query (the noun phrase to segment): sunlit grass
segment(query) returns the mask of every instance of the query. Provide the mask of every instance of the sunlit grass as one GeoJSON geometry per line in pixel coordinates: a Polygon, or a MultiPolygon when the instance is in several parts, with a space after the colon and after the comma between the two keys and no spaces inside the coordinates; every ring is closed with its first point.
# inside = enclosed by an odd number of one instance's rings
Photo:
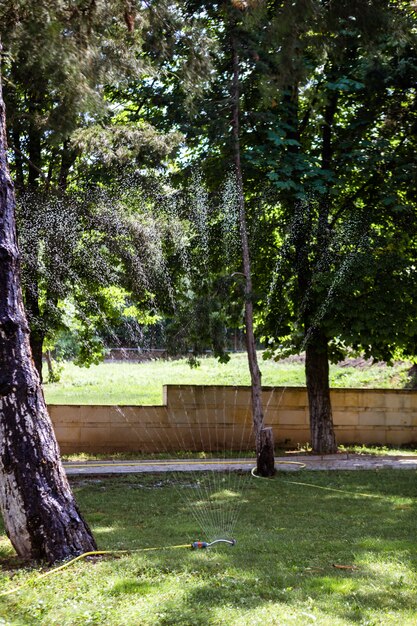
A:
{"type": "Polygon", "coordinates": [[[416,446],[409,446],[399,447],[383,445],[379,446],[366,445],[364,444],[350,445],[346,446],[342,444],[339,447],[339,451],[360,454],[368,454],[382,456],[402,456],[417,455],[417,451],[416,446]]]}
{"type": "MultiPolygon", "coordinates": [[[[245,354],[233,354],[229,363],[225,365],[211,357],[203,358],[198,368],[190,368],[186,359],[165,361],[157,360],[141,363],[104,363],[86,368],[80,368],[69,362],[64,364],[61,382],[44,385],[46,399],[48,403],[63,404],[94,404],[149,405],[162,403],[162,389],[164,384],[191,384],[246,385],[250,384],[250,377],[245,354]]],[[[400,388],[406,385],[408,364],[404,363],[390,367],[383,365],[366,365],[361,367],[331,366],[330,375],[332,387],[349,387],[400,388]]],[[[262,381],[265,386],[305,386],[304,366],[302,362],[277,362],[260,360],[263,377],[262,381]]]]}
{"type": "MultiPolygon", "coordinates": [[[[4,597],[0,604],[0,623],[9,625],[72,626],[82,625],[199,626],[235,625],[248,626],[306,625],[337,626],[374,624],[416,626],[417,561],[416,521],[417,472],[404,470],[372,472],[303,472],[296,475],[280,474],[273,480],[239,478],[234,490],[242,500],[236,531],[237,546],[197,551],[180,549],[140,552],[77,563],[56,575],[24,588],[23,592],[4,597]],[[324,491],[316,487],[329,487],[333,491],[324,491]]],[[[78,501],[89,522],[102,550],[177,545],[201,538],[200,530],[189,514],[189,500],[195,498],[195,474],[167,477],[130,475],[91,481],[84,477],[73,481],[78,501]]],[[[35,578],[38,571],[16,566],[4,536],[0,542],[2,571],[0,584],[5,589],[35,578]]]]}

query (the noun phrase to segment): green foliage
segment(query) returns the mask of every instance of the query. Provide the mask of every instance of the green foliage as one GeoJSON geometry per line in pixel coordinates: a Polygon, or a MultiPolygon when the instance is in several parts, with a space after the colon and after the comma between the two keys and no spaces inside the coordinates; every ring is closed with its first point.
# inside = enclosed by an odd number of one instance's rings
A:
{"type": "Polygon", "coordinates": [[[2,3],[0,31],[5,48],[3,61],[12,165],[19,194],[31,207],[22,223],[26,301],[32,328],[39,336],[65,332],[60,302],[77,304],[83,354],[96,360],[110,338],[105,324],[126,338],[128,324],[143,326],[147,322],[111,309],[103,290],[111,284],[126,290],[126,306],[167,316],[167,335],[172,351],[190,352],[193,360],[208,347],[223,360],[229,333],[242,325],[239,249],[224,242],[225,211],[220,187],[233,162],[230,130],[232,49],[237,49],[240,61],[240,141],[254,280],[253,303],[270,350],[285,355],[301,351],[318,327],[327,336],[330,360],[338,360],[350,348],[390,361],[399,350],[412,355],[416,349],[415,306],[415,84],[417,76],[415,10],[406,2],[345,0],[336,3],[302,0],[292,3],[262,2],[207,2],[89,3],[44,0],[33,7],[15,0],[2,3]],[[79,202],[67,195],[93,188],[124,196],[126,222],[139,212],[141,237],[133,223],[117,235],[106,208],[106,227],[100,224],[99,202],[84,198],[82,209],[77,206],[70,229],[78,245],[53,243],[48,231],[59,233],[62,208],[79,202]],[[207,191],[205,233],[199,232],[188,199],[178,202],[172,187],[184,188],[197,162],[201,164],[207,191]],[[141,266],[140,277],[149,272],[149,284],[134,279],[134,248],[148,251],[156,262],[141,266]],[[156,213],[170,202],[176,207],[160,221],[161,236],[143,219],[144,209],[156,213]],[[124,191],[122,180],[134,180],[135,191],[124,191]],[[143,189],[154,191],[154,200],[136,191],[139,183],[143,189]],[[83,288],[76,293],[71,286],[81,275],[83,288]],[[42,211],[50,215],[50,226],[43,225],[42,211]],[[96,258],[104,271],[92,267],[91,258],[96,258]],[[32,264],[25,252],[36,249],[32,264]],[[165,281],[152,265],[165,270],[165,281]],[[94,301],[105,313],[102,321],[94,301]],[[177,209],[182,221],[172,218],[177,209]]]}
{"type": "MultiPolygon", "coordinates": [[[[376,6],[339,3],[316,12],[316,29],[304,32],[296,52],[288,59],[295,77],[284,84],[278,67],[273,80],[276,88],[273,106],[265,109],[265,141],[253,149],[250,159],[271,181],[277,190],[281,210],[280,247],[276,252],[277,262],[268,299],[270,307],[263,315],[263,326],[271,348],[279,356],[300,352],[319,327],[328,339],[330,360],[338,360],[351,348],[378,359],[391,360],[399,349],[410,355],[415,349],[415,248],[415,208],[411,190],[416,188],[409,146],[416,137],[408,115],[415,104],[416,44],[414,24],[405,13],[386,3],[376,6]]],[[[300,29],[309,27],[307,16],[300,29]]]]}
{"type": "MultiPolygon", "coordinates": [[[[13,0],[5,0],[0,7],[0,34],[4,50],[2,73],[8,114],[8,133],[12,167],[20,200],[25,298],[32,334],[40,342],[64,330],[61,303],[69,298],[78,308],[80,350],[77,357],[86,362],[96,362],[104,350],[103,330],[105,319],[100,320],[99,309],[105,301],[102,288],[114,284],[123,286],[136,306],[146,310],[154,306],[155,292],[162,294],[160,300],[166,299],[164,279],[154,280],[161,267],[160,250],[154,253],[161,239],[152,228],[152,216],[140,226],[134,216],[134,202],[128,201],[131,217],[118,222],[119,209],[114,208],[115,218],[110,219],[112,208],[97,207],[120,194],[123,187],[126,201],[126,177],[166,192],[165,179],[161,172],[168,164],[182,137],[176,128],[157,130],[145,114],[150,94],[161,85],[161,80],[183,82],[182,102],[191,101],[198,77],[207,69],[209,61],[205,47],[207,38],[197,19],[184,21],[182,3],[77,2],[43,0],[35,5],[13,0]],[[145,269],[142,262],[133,270],[141,252],[149,255],[149,267],[145,269]],[[107,194],[107,200],[99,199],[100,190],[107,194]]],[[[165,104],[152,103],[151,108],[163,115],[165,104]]]]}
{"type": "Polygon", "coordinates": [[[157,159],[169,155],[180,139],[178,132],[171,128],[165,138],[163,132],[157,132],[146,117],[146,107],[157,81],[175,79],[183,85],[183,100],[190,99],[198,84],[198,79],[208,66],[208,58],[205,46],[207,38],[197,18],[184,22],[181,3],[131,3],[109,2],[84,4],[80,2],[42,0],[33,6],[13,0],[4,0],[1,9],[0,33],[5,52],[4,77],[10,143],[18,187],[23,188],[36,182],[47,188],[67,186],[69,178],[98,177],[104,165],[107,178],[113,177],[112,167],[151,163],[155,165],[157,159]]]}
{"type": "MultiPolygon", "coordinates": [[[[188,120],[174,110],[171,114],[185,135],[189,149],[181,166],[203,161],[203,172],[213,195],[218,197],[219,181],[232,160],[229,121],[232,41],[238,49],[241,66],[241,145],[247,212],[261,225],[250,231],[259,326],[272,350],[283,356],[300,352],[319,327],[328,340],[330,360],[337,361],[352,349],[390,361],[399,349],[413,353],[414,285],[414,259],[413,234],[402,241],[398,255],[390,251],[393,239],[401,240],[403,230],[415,231],[415,169],[413,163],[416,60],[415,17],[404,4],[383,2],[375,3],[349,2],[325,3],[310,1],[282,5],[278,3],[203,4],[205,19],[216,34],[218,46],[213,57],[216,71],[205,85],[201,101],[201,113],[190,112],[188,120]]],[[[189,12],[197,11],[196,3],[190,2],[189,12]]],[[[208,312],[203,325],[209,328],[208,312]]]]}
{"type": "Polygon", "coordinates": [[[169,157],[180,142],[182,136],[177,132],[173,131],[165,134],[157,132],[154,127],[144,121],[134,124],[119,124],[116,119],[112,124],[105,126],[101,123],[96,125],[78,129],[71,135],[71,145],[76,151],[85,155],[85,159],[91,162],[97,162],[100,166],[109,169],[114,166],[122,168],[136,163],[141,164],[146,161],[148,167],[158,165],[160,161],[169,157]]]}
{"type": "Polygon", "coordinates": [[[191,353],[190,360],[190,365],[197,365],[199,356],[210,350],[218,358],[220,363],[227,363],[229,359],[226,349],[230,344],[229,335],[231,334],[233,319],[231,312],[230,296],[232,292],[230,288],[230,281],[227,277],[213,276],[192,284],[188,283],[187,288],[177,292],[175,316],[168,320],[166,327],[167,351],[173,355],[191,353]]]}
{"type": "Polygon", "coordinates": [[[229,357],[226,350],[230,345],[230,337],[241,324],[243,301],[242,296],[241,281],[232,274],[236,260],[233,240],[236,234],[235,198],[230,188],[211,199],[200,177],[196,176],[185,191],[177,210],[184,222],[184,233],[187,238],[187,243],[183,250],[182,266],[176,279],[176,287],[172,311],[166,322],[165,331],[168,352],[173,355],[188,354],[192,366],[198,365],[198,357],[208,350],[212,351],[221,362],[227,362],[229,357]],[[232,265],[227,264],[228,257],[232,265]]]}
{"type": "Polygon", "coordinates": [[[124,326],[130,342],[138,343],[142,335],[141,328],[155,323],[158,319],[155,313],[158,298],[153,294],[160,293],[162,298],[169,289],[162,252],[166,242],[174,243],[175,222],[171,219],[169,225],[160,210],[160,217],[151,215],[151,209],[135,188],[128,187],[116,197],[106,193],[72,194],[50,199],[38,204],[29,196],[19,202],[20,247],[22,255],[23,285],[27,301],[36,297],[38,305],[35,315],[28,309],[31,327],[41,333],[51,343],[63,333],[72,332],[77,345],[63,355],[75,357],[79,363],[97,363],[105,354],[106,343],[118,345],[119,341],[116,329],[124,326]]]}

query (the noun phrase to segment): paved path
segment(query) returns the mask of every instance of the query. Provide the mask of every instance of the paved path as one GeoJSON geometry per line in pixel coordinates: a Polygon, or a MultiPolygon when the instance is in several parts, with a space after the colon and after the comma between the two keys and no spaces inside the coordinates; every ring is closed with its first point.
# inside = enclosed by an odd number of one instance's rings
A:
{"type": "MultiPolygon", "coordinates": [[[[255,459],[218,459],[206,460],[194,460],[132,461],[109,461],[69,462],[63,464],[68,475],[86,475],[130,473],[147,473],[180,471],[235,470],[251,470],[255,464],[255,459]]],[[[320,456],[291,454],[276,458],[276,466],[278,470],[287,471],[297,471],[301,469],[314,470],[368,470],[391,469],[417,469],[417,456],[378,456],[341,453],[341,454],[320,456]]]]}

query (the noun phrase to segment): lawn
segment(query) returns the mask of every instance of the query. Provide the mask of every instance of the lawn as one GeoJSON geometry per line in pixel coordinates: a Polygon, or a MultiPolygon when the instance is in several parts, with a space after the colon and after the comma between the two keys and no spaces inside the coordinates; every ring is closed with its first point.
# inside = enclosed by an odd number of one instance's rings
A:
{"type": "MultiPolygon", "coordinates": [[[[416,525],[417,474],[413,470],[374,472],[312,472],[282,473],[270,480],[251,478],[246,475],[234,475],[234,488],[225,490],[222,497],[238,499],[240,505],[236,528],[237,546],[195,551],[185,548],[140,552],[76,563],[58,574],[26,587],[20,592],[0,598],[0,623],[4,625],[86,626],[91,625],[122,626],[211,626],[364,625],[416,625],[417,562],[416,525]]],[[[202,537],[190,512],[190,501],[198,507],[196,485],[209,479],[189,474],[181,475],[148,475],[131,475],[111,478],[77,479],[73,483],[77,498],[102,549],[139,548],[183,544],[202,537]]],[[[4,590],[35,578],[37,570],[18,564],[4,535],[0,543],[2,570],[0,584],[4,590]]]]}
{"type": "MultiPolygon", "coordinates": [[[[63,365],[61,381],[57,383],[47,383],[44,387],[47,402],[53,404],[102,404],[149,405],[162,403],[162,388],[164,384],[202,384],[247,385],[251,383],[245,354],[233,354],[228,365],[220,364],[216,359],[209,357],[202,359],[200,367],[191,369],[186,359],[165,361],[157,360],[141,363],[116,363],[108,362],[86,368],[80,368],[69,362],[63,365]]],[[[407,384],[407,371],[410,367],[410,363],[401,363],[391,367],[382,364],[364,365],[360,367],[332,365],[330,373],[332,387],[370,387],[401,388],[407,384]]],[[[288,361],[275,362],[271,360],[264,361],[260,358],[264,386],[305,386],[304,364],[300,361],[288,361]]]]}

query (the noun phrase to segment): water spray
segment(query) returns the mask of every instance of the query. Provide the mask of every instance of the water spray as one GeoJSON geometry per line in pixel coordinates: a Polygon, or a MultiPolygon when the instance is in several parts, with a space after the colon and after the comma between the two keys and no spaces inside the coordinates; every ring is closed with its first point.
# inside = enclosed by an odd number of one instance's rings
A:
{"type": "Polygon", "coordinates": [[[196,541],[191,544],[191,548],[194,549],[205,549],[210,547],[216,544],[223,543],[231,546],[235,546],[237,542],[235,539],[227,540],[229,539],[218,539],[211,542],[200,541],[196,541]]]}

